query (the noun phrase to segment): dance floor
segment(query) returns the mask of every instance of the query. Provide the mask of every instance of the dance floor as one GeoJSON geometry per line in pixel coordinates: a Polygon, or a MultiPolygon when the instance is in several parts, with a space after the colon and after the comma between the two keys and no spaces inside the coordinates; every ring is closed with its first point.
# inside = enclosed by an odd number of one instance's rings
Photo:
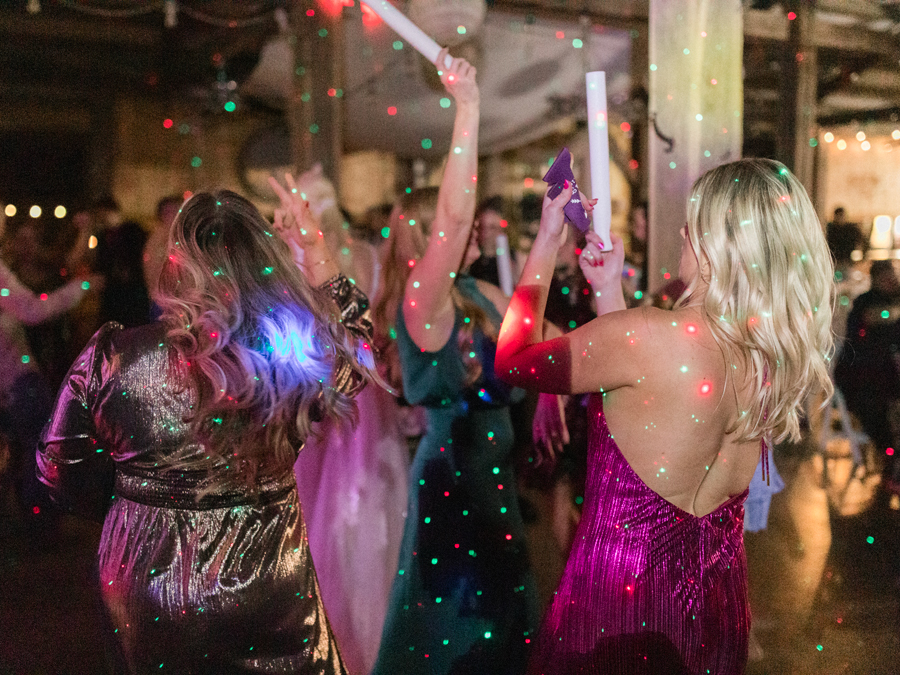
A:
{"type": "MultiPolygon", "coordinates": [[[[768,531],[746,535],[756,644],[748,674],[883,675],[900,673],[900,510],[874,497],[878,478],[873,466],[853,469],[847,442],[834,441],[824,457],[812,443],[779,449],[776,461],[788,487],[773,500],[768,531]]],[[[100,529],[73,519],[64,521],[62,540],[51,549],[34,550],[25,545],[20,527],[4,494],[0,517],[0,675],[81,674],[104,673],[104,658],[90,569],[100,529]]],[[[547,600],[565,560],[551,535],[548,504],[539,493],[528,493],[528,499],[538,507],[538,520],[530,526],[532,551],[542,593],[547,600]]]]}

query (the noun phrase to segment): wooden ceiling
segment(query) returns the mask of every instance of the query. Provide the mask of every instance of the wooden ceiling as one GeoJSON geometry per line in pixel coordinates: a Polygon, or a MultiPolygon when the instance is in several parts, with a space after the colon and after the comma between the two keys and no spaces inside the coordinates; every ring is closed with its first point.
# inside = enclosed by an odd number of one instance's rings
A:
{"type": "MultiPolygon", "coordinates": [[[[262,44],[277,31],[273,10],[288,0],[179,0],[176,26],[165,27],[165,0],[16,0],[0,3],[0,129],[38,124],[85,126],[88,122],[84,112],[129,92],[172,97],[189,95],[201,99],[214,90],[218,78],[241,80],[253,68],[262,44]]],[[[818,50],[818,121],[829,124],[871,120],[896,120],[900,103],[900,0],[817,0],[814,40],[818,50]]],[[[782,95],[785,59],[792,58],[787,12],[802,0],[745,0],[745,136],[752,137],[775,133],[778,121],[770,114],[782,95]]],[[[489,7],[542,17],[588,17],[594,22],[646,32],[649,0],[488,0],[489,7]]]]}

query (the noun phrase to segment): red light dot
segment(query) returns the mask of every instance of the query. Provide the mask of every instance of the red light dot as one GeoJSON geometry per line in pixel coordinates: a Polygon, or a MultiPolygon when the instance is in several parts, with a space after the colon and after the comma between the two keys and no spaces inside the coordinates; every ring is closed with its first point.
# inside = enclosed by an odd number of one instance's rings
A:
{"type": "Polygon", "coordinates": [[[562,31],[557,31],[556,34],[556,38],[559,39],[564,39],[565,37],[565,33],[562,31]]]}
{"type": "Polygon", "coordinates": [[[638,160],[632,158],[629,162],[629,168],[633,170],[635,170],[639,168],[639,164],[638,160]]]}
{"type": "Polygon", "coordinates": [[[168,129],[172,128],[173,124],[174,124],[172,119],[166,119],[164,120],[163,125],[165,129],[168,129]]]}
{"type": "Polygon", "coordinates": [[[40,296],[40,300],[42,301],[46,301],[48,298],[48,294],[46,293],[41,293],[40,296]]]}
{"type": "Polygon", "coordinates": [[[530,644],[531,640],[528,638],[526,638],[525,642],[527,643],[525,644],[530,644]]]}
{"type": "Polygon", "coordinates": [[[451,74],[451,75],[448,76],[448,81],[450,82],[454,82],[456,78],[455,77],[455,76],[451,74]]]}
{"type": "Polygon", "coordinates": [[[708,395],[711,391],[712,387],[711,383],[707,382],[702,382],[699,388],[699,393],[703,396],[708,395]]]}
{"type": "Polygon", "coordinates": [[[635,270],[633,269],[629,269],[627,273],[628,277],[634,277],[635,275],[635,270]]]}
{"type": "Polygon", "coordinates": [[[628,132],[631,130],[631,126],[628,122],[625,122],[621,123],[620,127],[623,132],[628,132]]]}
{"type": "Polygon", "coordinates": [[[336,96],[336,89],[332,88],[328,89],[327,93],[329,97],[333,97],[336,96]]]}
{"type": "Polygon", "coordinates": [[[193,196],[193,192],[189,190],[186,190],[183,194],[183,199],[186,200],[193,196]]]}
{"type": "Polygon", "coordinates": [[[508,227],[508,221],[504,219],[502,219],[501,218],[500,223],[501,228],[505,228],[508,227]]]}
{"type": "Polygon", "coordinates": [[[532,188],[534,184],[534,179],[529,177],[524,179],[523,184],[524,188],[532,188]]]}
{"type": "Polygon", "coordinates": [[[415,266],[415,261],[414,259],[410,259],[408,262],[408,266],[412,268],[413,267],[415,266]]]}
{"type": "Polygon", "coordinates": [[[893,456],[894,452],[894,450],[892,447],[888,447],[886,450],[886,454],[889,456],[893,456]]]}
{"type": "Polygon", "coordinates": [[[449,496],[449,491],[445,491],[444,494],[445,497],[449,496]]]}
{"type": "Polygon", "coordinates": [[[512,535],[511,534],[507,534],[506,536],[506,540],[508,540],[508,541],[512,539],[512,535]]]}
{"type": "Polygon", "coordinates": [[[214,339],[218,337],[218,333],[216,332],[211,332],[210,335],[210,337],[214,339]]]}
{"type": "Polygon", "coordinates": [[[503,486],[502,484],[498,484],[498,490],[503,490],[503,486]]]}
{"type": "Polygon", "coordinates": [[[34,506],[32,510],[35,515],[40,514],[40,510],[41,511],[39,506],[34,506]]]}
{"type": "Polygon", "coordinates": [[[715,78],[711,80],[711,84],[713,85],[717,85],[717,78],[716,80],[715,78]]]}
{"type": "Polygon", "coordinates": [[[397,114],[397,108],[394,106],[390,106],[387,108],[387,112],[389,116],[393,116],[397,114]]]}
{"type": "Polygon", "coordinates": [[[792,21],[796,19],[797,18],[797,14],[794,12],[789,12],[787,15],[788,20],[792,21]]]}
{"type": "Polygon", "coordinates": [[[313,9],[308,9],[306,12],[306,16],[311,17],[313,17],[315,14],[315,10],[313,9]]]}
{"type": "Polygon", "coordinates": [[[670,279],[671,278],[671,274],[667,272],[663,275],[666,280],[670,279]]]}
{"type": "Polygon", "coordinates": [[[686,325],[686,329],[688,333],[696,333],[697,331],[697,326],[694,324],[690,324],[690,323],[686,325]]]}

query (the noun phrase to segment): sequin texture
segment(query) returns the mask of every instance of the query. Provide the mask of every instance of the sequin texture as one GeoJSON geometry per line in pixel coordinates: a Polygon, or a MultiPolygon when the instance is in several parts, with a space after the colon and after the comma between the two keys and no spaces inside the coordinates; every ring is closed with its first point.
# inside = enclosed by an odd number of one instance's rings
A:
{"type": "MultiPolygon", "coordinates": [[[[110,323],[98,332],[69,371],[38,452],[39,473],[58,503],[76,512],[104,521],[98,560],[102,599],[127,668],[132,672],[221,673],[295,673],[338,674],[346,671],[324,612],[291,467],[262,466],[254,491],[227,483],[203,493],[205,471],[191,471],[192,461],[201,467],[205,456],[199,444],[177,472],[171,468],[173,457],[191,444],[185,419],[193,394],[174,388],[167,377],[170,353],[161,323],[125,331],[110,323]]],[[[344,325],[368,340],[370,335],[365,296],[340,276],[323,287],[339,304],[344,325]]],[[[347,364],[340,364],[331,381],[348,393],[358,389],[361,380],[347,364]]]]}
{"type": "Polygon", "coordinates": [[[531,665],[531,674],[619,673],[626,675],[646,673],[740,675],[746,666],[750,615],[747,598],[747,574],[742,535],[744,491],[702,518],[689,514],[659,496],[637,476],[619,450],[606,424],[600,395],[594,395],[589,410],[591,427],[585,507],[565,572],[541,630],[538,652],[531,665]]]}

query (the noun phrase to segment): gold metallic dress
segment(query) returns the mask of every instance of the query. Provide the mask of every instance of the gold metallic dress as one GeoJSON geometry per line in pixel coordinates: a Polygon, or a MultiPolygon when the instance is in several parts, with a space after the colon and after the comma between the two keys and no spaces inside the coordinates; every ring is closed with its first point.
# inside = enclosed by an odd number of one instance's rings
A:
{"type": "MultiPolygon", "coordinates": [[[[283,673],[338,674],[346,671],[324,612],[291,466],[260,470],[257,489],[223,488],[201,495],[200,484],[207,470],[171,470],[172,458],[191,441],[184,419],[194,395],[178,391],[168,376],[171,351],[161,323],[124,331],[117,324],[107,324],[95,335],[70,370],[38,450],[39,473],[57,502],[77,513],[104,520],[99,556],[99,575],[103,600],[129,672],[137,673],[283,673]]],[[[340,275],[322,287],[336,299],[346,326],[368,340],[371,330],[364,295],[340,275]]],[[[333,382],[344,391],[353,392],[361,387],[360,377],[345,364],[336,371],[333,382]]],[[[192,457],[199,463],[205,455],[198,444],[192,457]]]]}

